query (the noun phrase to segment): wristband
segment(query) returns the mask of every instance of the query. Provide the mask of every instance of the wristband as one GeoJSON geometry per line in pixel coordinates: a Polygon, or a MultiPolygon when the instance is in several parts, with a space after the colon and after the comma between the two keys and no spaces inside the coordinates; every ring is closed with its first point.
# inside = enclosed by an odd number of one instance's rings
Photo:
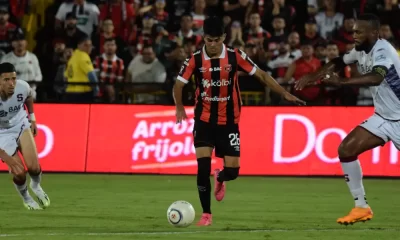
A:
{"type": "Polygon", "coordinates": [[[30,121],[36,121],[35,114],[34,113],[30,113],[30,121]]]}

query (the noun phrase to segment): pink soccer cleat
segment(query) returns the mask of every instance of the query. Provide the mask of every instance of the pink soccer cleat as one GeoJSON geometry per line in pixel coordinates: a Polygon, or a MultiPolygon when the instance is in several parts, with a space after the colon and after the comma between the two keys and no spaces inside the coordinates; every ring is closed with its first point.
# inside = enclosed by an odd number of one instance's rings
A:
{"type": "Polygon", "coordinates": [[[197,222],[197,226],[208,226],[212,224],[212,214],[207,213],[203,213],[198,223],[197,222]]]}
{"type": "Polygon", "coordinates": [[[225,182],[220,183],[217,179],[220,172],[220,170],[219,169],[215,169],[214,172],[214,194],[217,201],[222,201],[225,195],[226,187],[225,182]]]}

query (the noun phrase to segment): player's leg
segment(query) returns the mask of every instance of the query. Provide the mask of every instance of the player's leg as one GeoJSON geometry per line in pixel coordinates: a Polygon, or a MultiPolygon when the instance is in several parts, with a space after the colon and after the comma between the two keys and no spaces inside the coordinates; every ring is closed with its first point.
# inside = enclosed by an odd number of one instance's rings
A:
{"type": "Polygon", "coordinates": [[[42,175],[41,168],[39,164],[37,151],[35,142],[31,130],[28,128],[24,130],[19,139],[19,147],[25,162],[29,174],[31,178],[30,187],[33,192],[36,196],[40,204],[44,207],[48,207],[50,204],[50,200],[47,194],[43,190],[41,186],[41,179],[42,175]]]}
{"type": "Polygon", "coordinates": [[[194,135],[194,142],[197,160],[198,164],[197,179],[197,184],[198,192],[203,212],[202,216],[200,220],[197,225],[200,226],[206,226],[211,225],[212,221],[211,208],[211,184],[210,180],[211,164],[211,158],[214,145],[213,135],[214,136],[213,130],[209,124],[201,121],[196,121],[195,124],[193,133],[194,135]]]}
{"type": "Polygon", "coordinates": [[[0,157],[2,161],[6,163],[8,167],[10,172],[13,176],[14,185],[18,193],[22,199],[25,207],[30,210],[37,210],[42,209],[33,199],[30,195],[27,187],[26,180],[26,172],[22,161],[17,154],[17,150],[18,146],[16,140],[20,134],[22,130],[22,126],[19,125],[12,128],[0,132],[0,157]]]}
{"type": "Polygon", "coordinates": [[[19,171],[17,172],[13,171],[11,166],[9,166],[10,172],[13,176],[13,179],[14,185],[16,189],[23,201],[23,205],[29,210],[40,210],[42,209],[39,205],[32,197],[29,193],[27,185],[26,174],[22,161],[18,154],[16,153],[13,157],[9,156],[14,162],[20,164],[22,167],[23,171],[19,171]]]}
{"type": "Polygon", "coordinates": [[[230,126],[220,127],[221,131],[218,133],[219,141],[217,141],[216,152],[217,157],[224,158],[224,170],[214,169],[214,180],[215,184],[214,189],[214,194],[217,201],[222,201],[225,195],[226,189],[225,182],[229,181],[234,180],[239,176],[240,162],[240,133],[238,125],[230,126]]]}
{"type": "Polygon", "coordinates": [[[355,208],[346,216],[338,219],[337,222],[343,224],[351,224],[360,221],[370,220],[373,215],[371,210],[366,200],[365,192],[363,184],[363,176],[360,162],[357,156],[364,152],[384,144],[388,141],[386,134],[382,130],[381,128],[385,121],[379,117],[374,115],[365,122],[351,131],[347,137],[343,140],[338,149],[339,157],[347,184],[355,202],[355,208]]]}

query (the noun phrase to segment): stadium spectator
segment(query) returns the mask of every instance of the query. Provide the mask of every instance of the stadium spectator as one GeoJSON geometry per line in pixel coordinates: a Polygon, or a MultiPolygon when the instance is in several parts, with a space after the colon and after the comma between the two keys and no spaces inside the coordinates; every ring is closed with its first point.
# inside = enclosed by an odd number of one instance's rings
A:
{"type": "Polygon", "coordinates": [[[202,31],[203,24],[206,17],[206,0],[194,0],[194,9],[191,14],[193,18],[193,27],[196,33],[198,34],[202,34],[201,29],[202,31]]]}
{"type": "Polygon", "coordinates": [[[94,64],[95,70],[97,73],[100,84],[101,82],[99,96],[104,98],[105,101],[111,103],[115,102],[115,91],[116,93],[115,84],[120,83],[124,80],[124,64],[123,60],[119,58],[116,54],[117,48],[116,40],[112,38],[108,38],[104,40],[104,53],[101,55],[96,57],[94,64]]]}
{"type": "Polygon", "coordinates": [[[243,39],[243,34],[240,22],[236,21],[234,22],[233,22],[230,29],[229,38],[230,39],[228,45],[232,45],[235,43],[244,46],[245,43],[243,39]]]}
{"type": "Polygon", "coordinates": [[[230,17],[231,21],[238,21],[242,24],[243,24],[247,23],[250,14],[253,7],[253,0],[223,0],[223,6],[225,14],[230,17]]]}
{"type": "Polygon", "coordinates": [[[55,18],[56,22],[56,28],[60,29],[63,25],[62,24],[66,19],[68,13],[73,12],[77,19],[77,28],[89,36],[91,36],[95,29],[98,25],[100,11],[96,5],[85,0],[75,0],[72,2],[66,2],[62,3],[58,10],[55,18]]]}
{"type": "Polygon", "coordinates": [[[303,40],[305,40],[311,43],[314,48],[319,42],[325,41],[318,33],[317,29],[318,31],[317,23],[314,17],[310,17],[306,22],[304,26],[305,32],[303,36],[300,38],[303,40]]]}
{"type": "Polygon", "coordinates": [[[325,61],[327,56],[327,43],[324,41],[319,41],[315,46],[315,54],[314,52],[315,57],[321,61],[325,61]]]}
{"type": "MultiPolygon", "coordinates": [[[[135,17],[135,11],[132,4],[127,3],[126,1],[120,0],[110,0],[100,8],[100,13],[99,18],[100,22],[99,26],[101,27],[105,20],[111,19],[114,27],[114,33],[120,38],[126,40],[129,34],[129,32],[133,29],[135,17]]],[[[104,44],[100,44],[101,47],[104,44]]]]}
{"type": "Polygon", "coordinates": [[[66,46],[66,47],[76,49],[78,44],[79,40],[86,36],[86,33],[85,33],[78,28],[77,27],[77,20],[76,16],[74,12],[70,12],[66,14],[64,24],[64,28],[62,29],[58,29],[56,35],[56,39],[61,39],[65,42],[66,46]]]}
{"type": "Polygon", "coordinates": [[[132,46],[133,46],[135,52],[141,52],[145,44],[153,44],[153,37],[154,33],[155,21],[154,16],[150,13],[146,13],[142,18],[142,28],[138,28],[136,27],[131,33],[128,39],[128,44],[132,46]]]}
{"type": "Polygon", "coordinates": [[[296,60],[300,58],[301,56],[300,43],[300,35],[296,32],[294,31],[290,33],[288,37],[288,41],[290,48],[290,54],[294,56],[294,60],[296,60]]]}
{"type": "Polygon", "coordinates": [[[35,54],[27,50],[27,42],[23,33],[20,30],[14,37],[12,44],[13,50],[7,54],[2,57],[1,62],[8,62],[14,65],[17,72],[17,78],[25,81],[29,82],[32,89],[32,96],[36,101],[37,95],[36,88],[37,90],[37,84],[32,82],[42,82],[43,78],[40,67],[38,59],[35,54]]]}
{"type": "Polygon", "coordinates": [[[18,29],[17,30],[17,26],[10,22],[9,21],[10,13],[9,15],[8,7],[6,7],[2,5],[1,7],[0,5],[0,51],[3,51],[2,55],[11,51],[12,51],[12,49],[11,42],[18,29]]]}
{"type": "Polygon", "coordinates": [[[381,38],[385,39],[391,43],[394,47],[398,47],[398,43],[394,37],[390,26],[389,24],[381,24],[380,30],[380,34],[379,32],[381,38]]]}
{"type": "Polygon", "coordinates": [[[162,26],[165,30],[168,26],[169,19],[169,15],[168,13],[165,9],[166,5],[166,1],[164,0],[156,0],[155,4],[154,5],[154,15],[158,26],[162,26]]]}
{"type": "Polygon", "coordinates": [[[152,92],[155,92],[163,89],[166,80],[167,74],[165,68],[158,60],[151,45],[145,45],[143,48],[142,54],[138,54],[130,63],[126,73],[126,82],[136,83],[133,86],[132,91],[134,94],[133,103],[154,103],[158,102],[154,95],[149,94],[152,92]]]}
{"type": "Polygon", "coordinates": [[[169,13],[170,17],[170,23],[168,29],[171,32],[179,31],[178,30],[180,26],[182,16],[190,11],[192,5],[191,1],[185,0],[169,0],[167,6],[167,12],[169,13]]]}
{"type": "Polygon", "coordinates": [[[96,56],[100,55],[104,53],[104,44],[107,39],[114,39],[117,46],[117,54],[120,58],[121,57],[125,54],[124,53],[126,46],[124,40],[114,33],[114,24],[112,20],[113,19],[107,18],[109,19],[104,19],[101,26],[102,27],[101,32],[93,36],[92,42],[94,47],[92,51],[92,56],[96,56]]]}
{"type": "MultiPolygon", "coordinates": [[[[314,72],[321,67],[321,63],[314,55],[314,49],[311,41],[307,40],[303,40],[301,45],[302,57],[290,65],[287,71],[283,80],[283,83],[292,83],[299,80],[303,76],[310,73],[314,72]]],[[[308,105],[320,105],[323,103],[321,98],[322,94],[320,86],[312,86],[299,91],[294,89],[294,94],[300,98],[306,100],[308,105]]]]}
{"type": "Polygon", "coordinates": [[[274,17],[274,16],[278,15],[282,16],[285,20],[286,26],[286,31],[290,32],[293,28],[293,21],[296,15],[296,11],[294,7],[290,5],[284,0],[272,0],[272,3],[268,3],[268,5],[266,6],[262,23],[263,28],[269,31],[272,31],[273,27],[272,26],[272,21],[274,17]]]}
{"type": "Polygon", "coordinates": [[[176,34],[176,41],[179,46],[183,46],[183,44],[185,40],[189,40],[191,39],[196,45],[198,48],[202,40],[202,38],[200,35],[196,35],[193,30],[193,17],[189,14],[184,14],[181,19],[181,26],[179,30],[176,34]]]}
{"type": "Polygon", "coordinates": [[[273,29],[271,33],[271,34],[270,42],[281,43],[279,42],[283,39],[287,39],[287,35],[285,31],[286,24],[285,22],[285,18],[281,15],[277,15],[275,16],[274,16],[272,24],[273,29]]]}
{"type": "Polygon", "coordinates": [[[92,62],[90,58],[90,54],[92,49],[92,43],[89,37],[85,37],[80,39],[78,43],[78,47],[73,53],[70,59],[68,60],[67,67],[64,74],[67,79],[68,84],[66,89],[65,100],[70,103],[85,103],[92,102],[94,98],[98,93],[98,79],[95,73],[92,62]],[[83,85],[89,83],[96,84],[91,86],[83,85]]]}
{"type": "Polygon", "coordinates": [[[61,59],[60,60],[60,64],[58,65],[56,73],[54,79],[54,92],[58,95],[57,99],[60,100],[62,99],[62,96],[65,92],[67,85],[68,79],[65,77],[64,72],[66,71],[67,63],[71,57],[73,52],[73,48],[67,48],[61,53],[63,54],[61,59]]]}
{"type": "Polygon", "coordinates": [[[244,35],[244,39],[245,43],[251,42],[254,44],[261,46],[264,40],[269,39],[271,38],[271,34],[267,31],[261,27],[261,20],[260,15],[256,12],[250,14],[249,19],[249,26],[245,31],[244,35]]]}
{"type": "Polygon", "coordinates": [[[283,83],[282,80],[284,79],[286,72],[288,68],[296,59],[296,58],[290,51],[290,47],[286,40],[282,40],[279,45],[278,49],[279,53],[276,57],[272,58],[268,63],[269,72],[279,83],[283,83]]]}
{"type": "Polygon", "coordinates": [[[351,42],[353,41],[353,28],[355,23],[355,19],[353,15],[347,15],[349,16],[345,16],[343,24],[344,25],[340,28],[333,32],[333,35],[332,40],[338,45],[339,51],[340,54],[344,54],[346,51],[346,45],[351,42]]]}
{"type": "Polygon", "coordinates": [[[344,16],[342,13],[336,12],[336,0],[324,0],[324,2],[325,10],[318,13],[315,17],[315,18],[318,28],[319,33],[322,38],[328,39],[332,39],[332,34],[333,32],[341,27],[343,23],[344,16]]]}

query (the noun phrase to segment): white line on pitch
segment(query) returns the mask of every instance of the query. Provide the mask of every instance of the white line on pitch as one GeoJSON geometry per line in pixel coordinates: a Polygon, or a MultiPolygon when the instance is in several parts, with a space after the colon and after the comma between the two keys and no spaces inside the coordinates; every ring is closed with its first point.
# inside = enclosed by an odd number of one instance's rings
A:
{"type": "Polygon", "coordinates": [[[200,234],[229,233],[256,233],[279,232],[328,232],[351,231],[359,231],[396,232],[400,231],[400,229],[392,228],[376,229],[372,228],[363,228],[353,229],[350,227],[342,227],[344,228],[321,229],[268,229],[246,230],[232,230],[198,231],[187,231],[155,232],[126,232],[116,233],[110,232],[88,233],[83,232],[81,233],[55,233],[21,234],[0,234],[0,237],[11,237],[34,236],[119,236],[117,235],[124,236],[147,235],[169,235],[192,234],[200,234]]]}

